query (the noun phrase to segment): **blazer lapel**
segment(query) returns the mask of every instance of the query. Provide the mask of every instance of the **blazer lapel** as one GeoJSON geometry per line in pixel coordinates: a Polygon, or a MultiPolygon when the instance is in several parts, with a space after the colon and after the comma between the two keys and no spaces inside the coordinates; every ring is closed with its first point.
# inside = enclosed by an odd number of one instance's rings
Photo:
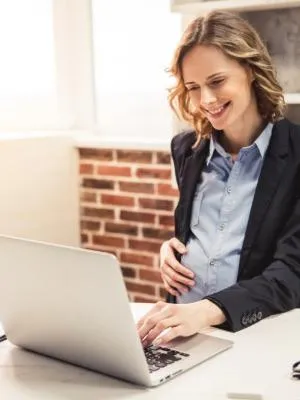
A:
{"type": "Polygon", "coordinates": [[[182,182],[180,192],[180,197],[178,206],[180,209],[180,219],[181,217],[180,226],[181,227],[180,232],[181,240],[186,243],[189,233],[189,228],[192,206],[193,198],[197,183],[199,183],[202,169],[208,153],[209,145],[209,140],[203,139],[199,145],[186,160],[184,168],[182,175],[182,182]]]}
{"type": "Polygon", "coordinates": [[[274,125],[273,131],[269,147],[267,151],[261,173],[257,185],[250,213],[242,249],[239,270],[239,275],[245,267],[250,251],[248,251],[252,246],[257,233],[266,214],[273,197],[280,182],[285,165],[288,152],[289,128],[287,120],[281,120],[274,125]]]}

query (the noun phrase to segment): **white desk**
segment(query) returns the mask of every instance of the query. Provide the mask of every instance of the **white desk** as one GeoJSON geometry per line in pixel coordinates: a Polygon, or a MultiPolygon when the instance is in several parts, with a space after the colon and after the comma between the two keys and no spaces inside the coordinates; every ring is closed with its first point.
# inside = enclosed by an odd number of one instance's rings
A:
{"type": "MultiPolygon", "coordinates": [[[[263,394],[263,400],[300,400],[300,381],[290,380],[291,364],[300,359],[300,308],[281,315],[269,318],[235,334],[215,329],[206,330],[211,334],[219,337],[228,338],[235,342],[233,348],[190,370],[157,388],[146,389],[77,367],[28,352],[13,346],[7,342],[0,343],[0,400],[110,400],[115,399],[138,400],[164,400],[169,399],[226,400],[226,392],[251,392],[263,394]]],[[[138,317],[150,306],[136,303],[133,307],[134,314],[138,317]]]]}

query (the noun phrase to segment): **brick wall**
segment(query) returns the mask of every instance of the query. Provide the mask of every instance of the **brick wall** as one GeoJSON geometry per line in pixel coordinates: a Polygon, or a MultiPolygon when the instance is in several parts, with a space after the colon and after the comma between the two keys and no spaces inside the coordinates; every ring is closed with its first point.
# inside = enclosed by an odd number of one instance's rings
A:
{"type": "Polygon", "coordinates": [[[156,301],[162,298],[166,298],[159,272],[159,250],[162,242],[173,236],[173,211],[177,203],[178,191],[171,186],[171,176],[170,153],[160,151],[141,151],[131,150],[79,148],[80,162],[81,226],[81,236],[82,246],[89,249],[111,252],[117,256],[120,261],[129,296],[132,301],[156,301]]]}

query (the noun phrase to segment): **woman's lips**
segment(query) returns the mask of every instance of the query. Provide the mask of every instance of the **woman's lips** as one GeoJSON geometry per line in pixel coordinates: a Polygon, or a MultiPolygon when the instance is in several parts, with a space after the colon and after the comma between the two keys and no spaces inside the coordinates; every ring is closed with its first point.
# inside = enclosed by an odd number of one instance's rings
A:
{"type": "Polygon", "coordinates": [[[226,102],[228,103],[225,103],[221,106],[217,108],[212,109],[214,110],[209,110],[205,109],[205,111],[209,116],[213,118],[217,118],[221,117],[227,108],[229,106],[230,102],[226,102]]]}

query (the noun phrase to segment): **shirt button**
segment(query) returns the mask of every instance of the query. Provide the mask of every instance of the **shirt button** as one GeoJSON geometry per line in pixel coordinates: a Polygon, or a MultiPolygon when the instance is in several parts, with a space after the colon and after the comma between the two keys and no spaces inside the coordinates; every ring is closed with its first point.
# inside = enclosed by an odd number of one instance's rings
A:
{"type": "Polygon", "coordinates": [[[223,223],[219,225],[219,230],[222,231],[224,230],[225,226],[225,224],[223,223]]]}
{"type": "Polygon", "coordinates": [[[226,190],[228,194],[230,194],[232,190],[232,189],[229,185],[226,190]]]}
{"type": "Polygon", "coordinates": [[[210,260],[209,264],[210,266],[214,266],[215,264],[215,260],[213,259],[211,260],[210,260]]]}

